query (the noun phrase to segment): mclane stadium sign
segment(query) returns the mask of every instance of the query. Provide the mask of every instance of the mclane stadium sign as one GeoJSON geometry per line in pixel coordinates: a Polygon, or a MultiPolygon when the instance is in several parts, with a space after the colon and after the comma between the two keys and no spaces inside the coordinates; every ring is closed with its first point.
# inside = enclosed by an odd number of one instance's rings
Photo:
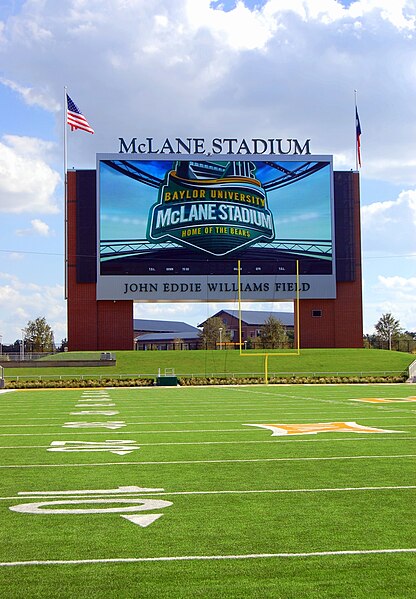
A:
{"type": "Polygon", "coordinates": [[[155,155],[161,154],[168,155],[176,154],[183,155],[266,155],[310,155],[310,139],[300,142],[296,139],[289,138],[285,139],[279,138],[253,138],[249,139],[227,138],[214,138],[210,140],[192,137],[156,140],[152,137],[141,139],[134,137],[129,140],[119,137],[119,153],[155,155]]]}

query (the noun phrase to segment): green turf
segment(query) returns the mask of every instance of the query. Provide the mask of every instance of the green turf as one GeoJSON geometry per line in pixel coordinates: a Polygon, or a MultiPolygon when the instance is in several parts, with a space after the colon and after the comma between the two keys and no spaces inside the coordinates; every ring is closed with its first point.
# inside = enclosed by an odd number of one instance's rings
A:
{"type": "MultiPolygon", "coordinates": [[[[128,375],[155,376],[160,371],[163,375],[166,368],[173,368],[177,375],[243,374],[248,373],[264,376],[264,357],[253,355],[254,352],[245,352],[242,357],[237,350],[201,350],[189,351],[115,351],[117,361],[116,366],[90,367],[79,366],[71,367],[5,369],[5,376],[67,376],[84,374],[108,376],[128,375]]],[[[268,358],[268,368],[270,376],[288,373],[326,374],[330,373],[361,374],[386,373],[403,373],[414,359],[412,354],[382,350],[354,349],[304,349],[299,356],[295,354],[274,356],[268,358]]],[[[55,355],[53,359],[89,359],[95,356],[84,352],[69,352],[55,355]]]]}
{"type": "Polygon", "coordinates": [[[413,521],[416,484],[415,418],[416,402],[364,403],[350,400],[362,398],[416,398],[416,385],[284,386],[17,391],[0,394],[0,474],[1,494],[0,563],[0,585],[9,599],[51,599],[203,598],[362,599],[412,598],[416,593],[415,553],[368,553],[340,555],[332,552],[416,549],[416,533],[413,521]],[[272,437],[271,430],[244,425],[338,422],[342,421],[397,431],[393,433],[326,433],[272,437]],[[173,504],[131,514],[164,514],[144,529],[117,513],[58,513],[57,509],[105,509],[132,506],[132,499],[162,500],[173,504]],[[48,452],[53,441],[102,442],[106,440],[133,441],[141,448],[124,455],[105,452],[48,452]],[[80,502],[45,506],[56,513],[20,513],[9,509],[23,503],[67,500],[80,502]],[[119,420],[127,425],[119,429],[64,427],[64,423],[101,423],[119,420]],[[133,486],[164,490],[115,494],[115,488],[133,486]],[[121,562],[110,561],[161,557],[180,560],[121,562]],[[63,491],[101,491],[85,495],[64,495],[63,491]],[[111,503],[86,504],[81,499],[107,499],[111,503]],[[65,560],[62,564],[35,565],[40,560],[65,560]],[[57,493],[48,499],[36,497],[35,492],[57,493]],[[117,497],[128,500],[126,504],[116,503],[117,497]],[[87,563],[101,558],[109,563],[87,563]],[[113,415],[98,414],[102,411],[117,411],[113,415]],[[97,414],[73,414],[88,410],[97,414]],[[223,559],[194,559],[212,556],[223,559]]]}

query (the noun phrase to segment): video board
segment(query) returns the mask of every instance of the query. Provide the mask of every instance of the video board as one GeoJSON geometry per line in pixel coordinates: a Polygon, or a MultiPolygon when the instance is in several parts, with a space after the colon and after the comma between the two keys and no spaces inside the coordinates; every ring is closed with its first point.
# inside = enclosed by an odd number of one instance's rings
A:
{"type": "Polygon", "coordinates": [[[180,302],[233,301],[238,295],[237,273],[239,260],[241,299],[249,301],[276,301],[294,299],[297,292],[296,261],[299,265],[299,294],[301,299],[336,298],[333,184],[332,156],[259,156],[216,156],[214,161],[208,156],[167,156],[160,155],[137,159],[137,155],[97,154],[97,300],[120,300],[180,302]]]}

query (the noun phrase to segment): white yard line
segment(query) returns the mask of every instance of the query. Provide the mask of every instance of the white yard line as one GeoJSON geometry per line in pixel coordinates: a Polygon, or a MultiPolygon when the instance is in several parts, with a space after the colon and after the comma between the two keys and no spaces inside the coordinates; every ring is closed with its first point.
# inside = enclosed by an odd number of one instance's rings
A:
{"type": "Polygon", "coordinates": [[[267,462],[290,462],[315,461],[357,460],[358,459],[366,460],[377,459],[400,459],[415,458],[416,454],[404,454],[402,455],[384,455],[342,456],[320,457],[272,458],[257,458],[217,460],[191,460],[169,461],[142,461],[120,462],[92,463],[56,464],[45,464],[1,465],[0,469],[39,468],[60,468],[83,467],[115,466],[128,465],[182,465],[217,464],[267,462]]]}
{"type": "MultiPolygon", "coordinates": [[[[196,424],[217,422],[218,423],[233,423],[237,422],[241,423],[242,419],[241,418],[237,420],[223,420],[193,421],[153,422],[128,422],[129,426],[135,425],[146,426],[144,425],[163,424],[196,424]]],[[[181,430],[177,431],[173,430],[157,430],[141,431],[144,433],[151,433],[192,432],[212,432],[235,431],[241,429],[208,429],[204,430],[198,429],[190,429],[188,430],[181,430]]],[[[1,424],[0,428],[43,428],[48,427],[48,428],[62,426],[57,423],[55,424],[1,424]]],[[[404,419],[415,420],[410,414],[407,416],[391,416],[377,415],[373,417],[368,415],[364,417],[366,421],[377,421],[377,423],[381,420],[404,419]]],[[[281,424],[298,424],[299,420],[297,418],[294,422],[290,422],[293,418],[288,419],[284,417],[277,419],[275,417],[272,419],[281,424]]],[[[303,422],[310,419],[303,417],[299,419],[303,422]]],[[[350,418],[352,414],[342,417],[344,418],[350,418]]],[[[416,425],[409,424],[404,426],[410,426],[415,427],[416,425]]],[[[322,415],[319,420],[322,421],[322,415]]],[[[331,415],[332,420],[335,419],[331,415]]],[[[260,419],[256,418],[256,422],[260,419]]]]}
{"type": "MultiPolygon", "coordinates": [[[[222,490],[190,491],[156,492],[148,491],[123,493],[123,497],[132,498],[147,496],[168,496],[221,495],[269,494],[319,493],[344,492],[407,490],[416,490],[416,485],[390,485],[388,486],[341,487],[333,488],[312,488],[290,489],[266,489],[244,490],[222,490]]],[[[38,492],[31,493],[26,491],[24,495],[4,497],[0,497],[1,501],[20,500],[25,499],[25,500],[43,497],[57,499],[61,498],[66,499],[82,499],[86,496],[75,493],[55,491],[43,494],[38,492]]],[[[103,496],[107,498],[112,495],[116,498],[117,494],[108,492],[104,495],[99,493],[94,493],[94,499],[103,496]]]]}
{"type": "MultiPolygon", "coordinates": [[[[329,439],[321,439],[317,438],[309,439],[297,439],[277,437],[269,440],[255,441],[168,441],[157,443],[140,443],[140,445],[208,445],[243,443],[324,443],[336,441],[363,441],[365,438],[368,441],[387,439],[391,441],[401,441],[404,439],[416,439],[415,435],[404,437],[398,437],[391,434],[387,437],[383,437],[381,433],[372,435],[368,434],[364,437],[359,437],[357,433],[353,433],[356,437],[332,437],[329,439]]],[[[108,431],[96,431],[95,429],[94,433],[77,431],[70,433],[66,433],[58,431],[51,433],[1,433],[0,437],[46,437],[51,438],[51,436],[57,437],[80,435],[109,435],[108,431]]],[[[136,435],[144,435],[143,431],[128,431],[129,437],[136,435]]],[[[111,435],[126,435],[126,431],[111,430],[111,435]]],[[[397,433],[397,435],[402,435],[406,433],[397,433]]]]}
{"type": "Polygon", "coordinates": [[[27,426],[44,426],[43,421],[48,421],[52,424],[56,421],[63,420],[71,412],[81,410],[117,410],[124,415],[134,419],[136,424],[153,424],[187,422],[236,422],[248,419],[288,419],[297,420],[301,418],[314,419],[318,417],[345,419],[355,417],[375,418],[392,417],[394,413],[411,418],[416,411],[416,403],[405,402],[407,409],[394,408],[394,404],[359,404],[364,411],[335,409],[329,410],[316,410],[305,409],[297,411],[287,411],[272,407],[268,408],[237,409],[229,411],[222,411],[211,410],[202,412],[188,411],[167,412],[161,405],[157,410],[149,411],[149,415],[142,411],[132,408],[126,409],[113,402],[113,405],[101,404],[85,404],[72,406],[65,410],[57,412],[51,414],[51,410],[45,410],[45,416],[41,416],[42,412],[36,410],[37,417],[29,417],[30,411],[20,414],[16,413],[2,414],[0,409],[0,418],[2,422],[0,426],[5,427],[7,422],[20,427],[21,420],[27,426]]]}
{"type": "MultiPolygon", "coordinates": [[[[224,441],[211,441],[189,442],[166,442],[144,443],[140,443],[140,447],[155,446],[173,446],[190,445],[194,446],[215,445],[227,445],[231,444],[238,445],[254,444],[289,443],[311,443],[344,442],[350,442],[367,440],[368,441],[378,441],[387,440],[391,441],[416,440],[416,436],[402,437],[392,436],[385,437],[380,434],[368,436],[368,434],[362,437],[332,438],[319,439],[319,438],[298,439],[290,438],[279,438],[278,442],[276,438],[265,440],[224,441]]],[[[42,449],[49,448],[51,445],[39,445],[37,446],[25,445],[23,446],[0,446],[0,450],[14,449],[42,449]]],[[[94,432],[94,435],[98,433],[94,432]]]]}
{"type": "MultiPolygon", "coordinates": [[[[222,411],[206,410],[202,412],[198,412],[190,410],[186,416],[198,419],[199,422],[201,418],[212,417],[216,412],[222,416],[229,416],[234,417],[243,414],[244,418],[248,414],[255,414],[256,418],[265,418],[264,413],[271,414],[265,417],[270,418],[293,416],[297,418],[300,414],[305,418],[310,414],[314,417],[314,413],[325,414],[326,412],[321,408],[299,408],[296,410],[288,411],[275,406],[255,406],[251,405],[251,409],[236,409],[229,411],[222,411]],[[276,414],[281,414],[281,416],[276,416],[276,414]]],[[[47,420],[60,420],[65,417],[68,412],[79,408],[80,404],[77,403],[64,409],[55,412],[56,416],[50,416],[51,410],[36,410],[37,414],[45,413],[47,416],[28,417],[26,413],[20,415],[16,411],[10,412],[0,412],[1,418],[20,419],[28,421],[47,420]]],[[[81,408],[86,409],[88,405],[93,409],[103,409],[108,405],[110,409],[117,409],[121,410],[126,414],[133,414],[140,417],[143,423],[153,423],[143,420],[147,418],[154,418],[155,414],[158,410],[153,409],[151,415],[144,415],[142,410],[139,410],[135,407],[116,406],[114,402],[107,404],[101,402],[99,403],[82,403],[81,408]]],[[[386,410],[394,410],[395,412],[410,413],[416,410],[416,404],[411,402],[402,402],[400,409],[397,404],[357,404],[361,410],[367,409],[369,416],[374,409],[386,410]],[[404,404],[407,410],[401,409],[404,404]]],[[[163,409],[163,413],[170,417],[174,417],[178,415],[178,411],[167,412],[163,409]]],[[[338,413],[335,408],[328,410],[328,414],[338,413]]],[[[356,409],[348,410],[349,418],[352,413],[356,413],[356,409]]],[[[158,421],[154,423],[167,422],[171,422],[168,420],[158,421]]],[[[33,412],[33,408],[28,408],[29,412],[33,412]]],[[[350,406],[342,406],[345,410],[350,406]]]]}
{"type": "Polygon", "coordinates": [[[321,403],[327,403],[329,408],[333,405],[346,407],[351,405],[351,399],[356,403],[358,399],[363,400],[375,397],[398,400],[404,403],[407,397],[415,395],[410,388],[403,395],[381,394],[377,392],[367,395],[356,394],[352,397],[329,398],[306,396],[302,397],[284,398],[280,395],[273,398],[246,398],[225,396],[209,400],[193,399],[189,398],[184,401],[178,398],[167,401],[163,398],[153,398],[147,402],[141,401],[139,397],[121,398],[113,395],[103,396],[79,396],[60,402],[58,406],[55,401],[48,401],[43,398],[41,402],[34,403],[32,399],[25,401],[17,401],[17,397],[13,397],[13,401],[7,402],[3,401],[0,405],[0,410],[10,411],[22,408],[32,407],[43,410],[47,407],[63,409],[68,408],[76,402],[92,401],[115,401],[124,407],[138,407],[144,410],[152,410],[155,399],[169,411],[174,411],[178,405],[181,409],[195,410],[195,407],[209,410],[226,406],[236,410],[240,406],[253,406],[253,399],[258,405],[269,407],[280,406],[284,408],[300,409],[305,402],[315,408],[322,407],[321,403]]]}
{"type": "Polygon", "coordinates": [[[269,553],[225,555],[196,555],[144,557],[132,558],[111,558],[91,559],[69,560],[39,560],[7,562],[0,562],[0,567],[37,566],[60,565],[106,564],[117,563],[163,562],[180,561],[227,560],[285,558],[302,558],[319,557],[342,556],[392,554],[415,553],[416,548],[390,548],[388,549],[341,550],[335,551],[305,552],[293,553],[269,553]]]}
{"type": "MultiPolygon", "coordinates": [[[[253,420],[253,418],[246,416],[250,411],[245,411],[242,418],[240,409],[240,418],[236,419],[190,420],[160,420],[133,422],[129,424],[142,426],[163,424],[166,425],[189,424],[224,423],[240,423],[244,420],[253,420]]],[[[309,415],[309,410],[306,414],[304,410],[299,418],[293,413],[274,414],[265,416],[259,415],[259,410],[252,409],[251,413],[256,415],[256,421],[290,423],[288,420],[294,420],[293,414],[298,422],[300,418],[303,422],[308,420],[315,419],[316,415],[309,415]],[[289,414],[292,416],[288,419],[289,414]]],[[[61,421],[66,418],[68,413],[65,413],[59,417],[26,418],[22,416],[22,420],[37,420],[58,421],[57,423],[49,424],[36,423],[32,424],[23,424],[15,423],[1,424],[0,428],[15,427],[37,427],[35,428],[58,426],[61,421]]],[[[372,420],[395,419],[405,419],[414,420],[412,414],[415,410],[393,410],[397,413],[407,414],[403,416],[393,416],[381,414],[369,415],[360,415],[360,419],[372,420]]],[[[327,415],[320,410],[319,415],[320,420],[329,418],[333,421],[347,419],[353,417],[351,413],[339,415],[332,412],[327,415]]],[[[71,410],[90,410],[99,414],[99,412],[108,409],[104,405],[97,407],[85,405],[79,408],[71,408],[71,410]]],[[[221,413],[222,416],[233,416],[236,414],[221,413]]],[[[137,410],[133,411],[137,418],[137,410]]],[[[123,410],[124,415],[129,410],[123,410]]],[[[110,407],[109,410],[116,409],[110,407]]]]}
{"type": "Polygon", "coordinates": [[[416,485],[401,485],[399,486],[386,486],[364,487],[325,488],[305,489],[278,489],[256,490],[231,490],[209,491],[186,491],[149,493],[149,495],[204,495],[241,494],[268,494],[291,493],[317,493],[340,492],[365,491],[396,490],[412,490],[416,489],[416,485]]]}
{"type": "MultiPolygon", "coordinates": [[[[201,433],[212,432],[217,433],[230,432],[234,433],[239,432],[243,432],[252,429],[220,429],[187,429],[173,430],[175,429],[166,430],[136,431],[139,434],[155,434],[168,433],[168,434],[175,433],[201,433]]],[[[72,435],[77,434],[83,434],[74,431],[69,433],[66,433],[58,431],[46,433],[22,433],[24,434],[16,433],[1,433],[0,437],[9,436],[38,436],[64,434],[68,434],[72,435]]],[[[111,434],[125,434],[127,433],[124,431],[111,431],[111,434]]],[[[56,429],[56,427],[60,428],[62,425],[53,425],[56,429]]],[[[107,432],[103,432],[102,434],[110,434],[107,432]]],[[[129,426],[134,424],[136,423],[129,423],[129,426]]],[[[89,431],[87,434],[92,435],[89,431]]],[[[94,430],[94,434],[100,434],[95,432],[94,430]]],[[[129,432],[130,436],[133,433],[129,432]]]]}

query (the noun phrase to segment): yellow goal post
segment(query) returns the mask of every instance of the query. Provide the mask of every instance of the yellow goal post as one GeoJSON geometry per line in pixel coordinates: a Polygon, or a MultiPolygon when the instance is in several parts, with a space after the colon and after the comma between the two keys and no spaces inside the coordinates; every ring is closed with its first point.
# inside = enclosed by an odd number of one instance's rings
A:
{"type": "Polygon", "coordinates": [[[241,296],[241,261],[238,260],[237,265],[238,287],[239,339],[239,352],[241,357],[264,356],[264,373],[265,384],[268,384],[268,356],[300,356],[300,335],[299,304],[300,300],[299,269],[299,260],[296,260],[296,292],[295,309],[296,317],[295,321],[296,325],[296,344],[295,351],[291,352],[249,352],[243,351],[242,332],[242,319],[241,296]]]}

